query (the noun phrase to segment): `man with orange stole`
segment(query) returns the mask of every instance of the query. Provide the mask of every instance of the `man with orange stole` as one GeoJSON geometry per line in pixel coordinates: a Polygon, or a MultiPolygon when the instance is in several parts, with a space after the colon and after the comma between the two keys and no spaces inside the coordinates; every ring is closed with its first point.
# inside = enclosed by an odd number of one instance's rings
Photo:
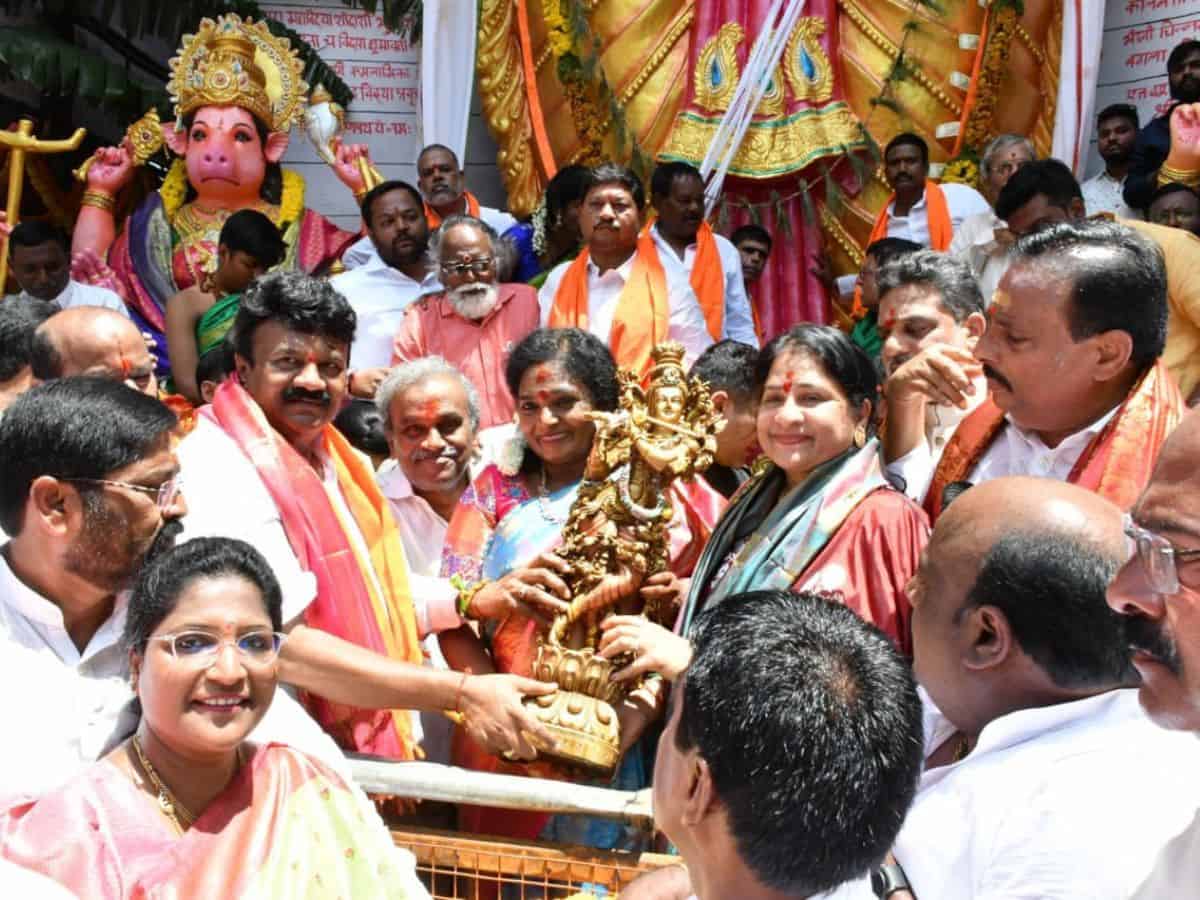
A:
{"type": "Polygon", "coordinates": [[[1059,223],[1020,239],[991,306],[989,327],[974,349],[992,395],[962,421],[934,470],[925,508],[933,518],[942,512],[944,488],[958,481],[979,482],[1010,475],[1027,475],[1065,480],[1093,490],[1125,509],[1130,508],[1147,482],[1162,443],[1180,420],[1184,406],[1179,391],[1160,359],[1166,339],[1167,289],[1165,266],[1156,247],[1138,234],[1112,222],[1059,223]]]}
{"type": "Polygon", "coordinates": [[[642,212],[646,202],[642,183],[631,170],[608,163],[593,170],[580,213],[580,222],[585,248],[574,260],[563,263],[551,271],[539,293],[542,324],[552,328],[576,327],[590,332],[609,345],[617,366],[642,374],[649,372],[652,348],[670,338],[684,345],[688,366],[710,345],[723,337],[723,306],[705,309],[685,280],[668,278],[651,233],[642,229],[642,212]]]}
{"type": "Polygon", "coordinates": [[[454,589],[414,599],[399,530],[369,466],[331,424],[348,391],[348,366],[357,318],[348,301],[326,282],[297,273],[277,272],[258,279],[245,293],[233,330],[237,378],[225,381],[199,415],[196,427],[180,444],[176,454],[193,498],[184,527],[187,536],[236,537],[256,546],[276,572],[289,608],[303,611],[288,630],[292,661],[283,660],[281,678],[305,691],[308,710],[344,749],[397,759],[417,756],[419,720],[407,710],[451,711],[464,715],[466,729],[492,751],[532,758],[536,742],[550,737],[521,704],[522,697],[552,692],[552,686],[513,676],[472,676],[423,668],[419,638],[461,625],[454,589]]]}

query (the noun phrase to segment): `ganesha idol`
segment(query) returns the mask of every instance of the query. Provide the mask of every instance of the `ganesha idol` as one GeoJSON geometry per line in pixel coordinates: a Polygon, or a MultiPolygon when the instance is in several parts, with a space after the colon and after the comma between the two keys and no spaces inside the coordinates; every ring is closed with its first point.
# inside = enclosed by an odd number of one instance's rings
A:
{"type": "MultiPolygon", "coordinates": [[[[272,35],[265,24],[229,14],[215,20],[203,19],[195,35],[185,35],[178,55],[172,59],[168,90],[175,105],[175,120],[162,126],[163,143],[177,157],[162,185],[132,212],[118,233],[113,199],[131,181],[136,163],[131,142],[99,150],[87,172],[87,185],[74,233],[73,253],[93,252],[107,262],[136,322],[154,336],[161,370],[167,366],[163,313],[170,296],[200,282],[216,268],[218,236],[227,217],[247,207],[261,211],[281,228],[288,250],[282,266],[318,275],[328,270],[359,235],[342,230],[304,205],[304,179],[297,173],[282,169],[279,162],[288,146],[291,126],[303,120],[308,85],[302,80],[302,64],[287,40],[272,35]]],[[[337,145],[334,167],[338,177],[358,198],[365,188],[359,158],[367,159],[363,145],[337,145]]]]}

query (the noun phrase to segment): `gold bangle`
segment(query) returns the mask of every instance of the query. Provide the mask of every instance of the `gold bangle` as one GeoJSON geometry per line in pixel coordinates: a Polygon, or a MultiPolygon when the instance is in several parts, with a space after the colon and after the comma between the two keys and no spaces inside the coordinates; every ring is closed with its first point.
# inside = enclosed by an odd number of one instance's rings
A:
{"type": "Polygon", "coordinates": [[[90,206],[104,210],[108,212],[113,212],[115,204],[113,197],[105,192],[93,189],[88,189],[83,193],[80,203],[81,206],[90,206]]]}
{"type": "Polygon", "coordinates": [[[1176,169],[1164,163],[1159,169],[1156,180],[1159,187],[1169,183],[1180,183],[1192,187],[1200,186],[1200,171],[1176,169]]]}

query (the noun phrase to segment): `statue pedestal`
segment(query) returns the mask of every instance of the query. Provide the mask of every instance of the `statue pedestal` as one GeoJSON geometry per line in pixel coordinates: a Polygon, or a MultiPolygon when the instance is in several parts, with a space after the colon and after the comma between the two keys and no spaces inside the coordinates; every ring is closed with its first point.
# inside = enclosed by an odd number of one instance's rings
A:
{"type": "Polygon", "coordinates": [[[612,682],[610,676],[615,667],[607,660],[600,657],[590,648],[576,650],[549,643],[540,645],[533,671],[533,678],[557,683],[560,689],[551,695],[525,699],[525,704],[557,739],[557,747],[552,751],[543,751],[541,755],[573,767],[583,768],[599,776],[611,776],[619,760],[620,732],[615,706],[625,697],[627,689],[623,684],[612,682]]]}

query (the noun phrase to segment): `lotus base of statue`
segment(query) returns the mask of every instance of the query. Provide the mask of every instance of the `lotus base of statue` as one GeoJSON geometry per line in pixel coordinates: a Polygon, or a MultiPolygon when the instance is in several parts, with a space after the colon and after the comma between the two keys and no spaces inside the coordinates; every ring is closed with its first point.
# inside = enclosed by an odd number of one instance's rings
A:
{"type": "Polygon", "coordinates": [[[560,689],[553,694],[526,699],[525,704],[556,739],[554,751],[543,751],[540,755],[575,768],[581,768],[599,776],[611,776],[620,758],[620,735],[616,707],[626,695],[626,688],[610,679],[614,666],[588,648],[575,650],[545,642],[539,649],[533,673],[536,679],[557,683],[560,689]]]}

